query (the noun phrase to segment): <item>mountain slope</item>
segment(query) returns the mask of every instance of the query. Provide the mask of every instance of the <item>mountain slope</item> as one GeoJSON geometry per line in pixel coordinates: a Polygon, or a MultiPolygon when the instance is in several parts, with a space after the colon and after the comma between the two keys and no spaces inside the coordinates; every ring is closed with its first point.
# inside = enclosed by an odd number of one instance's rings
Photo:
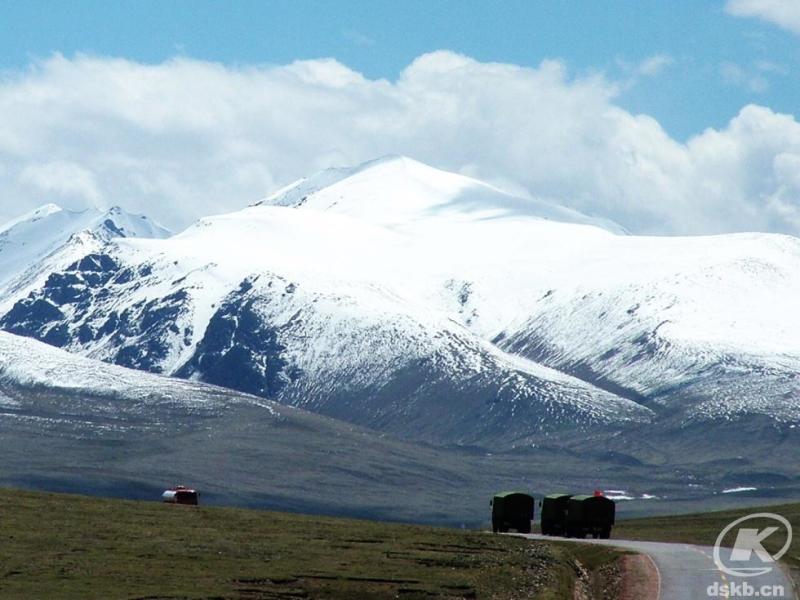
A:
{"type": "Polygon", "coordinates": [[[684,420],[724,419],[755,414],[770,416],[786,424],[800,420],[800,346],[796,334],[800,329],[800,313],[792,307],[800,289],[800,240],[787,236],[755,234],[685,238],[655,238],[614,235],[577,224],[591,224],[619,234],[618,230],[596,220],[545,211],[535,203],[515,203],[493,197],[490,186],[452,174],[444,174],[408,159],[389,158],[350,169],[328,171],[276,193],[264,203],[343,214],[414,235],[414,247],[402,253],[416,263],[435,253],[436,257],[425,270],[436,273],[428,288],[429,299],[446,308],[472,331],[510,353],[538,361],[684,420]],[[435,297],[436,280],[458,294],[458,304],[446,295],[435,297]],[[541,223],[535,217],[557,220],[541,223]]]}
{"type": "Polygon", "coordinates": [[[768,425],[786,429],[800,422],[798,316],[790,300],[800,291],[800,241],[789,237],[754,234],[689,238],[649,238],[615,234],[615,227],[547,205],[516,199],[485,184],[395,156],[345,170],[328,171],[298,183],[243,211],[204,219],[181,234],[165,240],[120,239],[50,275],[42,287],[15,304],[0,321],[2,328],[108,362],[230,386],[367,426],[437,442],[522,446],[553,432],[631,430],[649,422],[673,432],[699,424],[762,416],[768,425]]]}
{"type": "MultiPolygon", "coordinates": [[[[538,494],[555,490],[620,489],[637,498],[618,507],[629,513],[665,511],[661,498],[677,504],[670,507],[696,507],[699,501],[736,505],[736,495],[718,495],[719,490],[744,482],[758,485],[762,498],[789,498],[797,494],[799,446],[794,438],[786,439],[785,462],[777,466],[769,455],[731,464],[710,461],[698,452],[682,453],[674,438],[657,441],[658,451],[651,462],[645,451],[611,453],[599,433],[574,435],[575,448],[564,447],[562,439],[543,436],[534,447],[521,447],[511,452],[487,452],[467,447],[444,448],[402,441],[391,436],[223,388],[135,371],[69,354],[35,341],[0,331],[0,485],[156,500],[165,487],[181,483],[199,487],[205,502],[407,521],[479,526],[488,520],[488,500],[497,490],[520,486],[538,494]],[[665,463],[664,450],[676,451],[678,457],[665,463]]],[[[654,431],[644,423],[645,432],[630,439],[648,439],[654,431]]]]}
{"type": "Polygon", "coordinates": [[[682,417],[691,421],[706,417],[723,419],[752,414],[768,415],[783,423],[796,423],[800,414],[800,346],[796,334],[800,329],[800,316],[793,305],[800,292],[800,239],[755,233],[705,238],[615,238],[595,247],[581,263],[568,266],[573,280],[567,285],[557,285],[524,317],[497,335],[498,344],[509,352],[526,356],[635,398],[646,399],[649,406],[660,405],[665,412],[682,411],[682,417]]]}
{"type": "MultiPolygon", "coordinates": [[[[562,374],[518,358],[509,357],[440,313],[370,282],[348,282],[326,275],[324,261],[315,267],[293,263],[301,254],[291,247],[291,238],[316,239],[319,252],[344,251],[326,217],[309,223],[298,211],[259,207],[236,216],[211,219],[168,241],[121,240],[115,253],[91,255],[50,277],[44,289],[19,303],[2,319],[7,331],[36,337],[55,345],[129,367],[196,378],[276,399],[368,426],[435,439],[469,442],[492,438],[511,440],[554,428],[597,425],[649,420],[651,411],[562,374]],[[263,270],[264,254],[255,250],[264,238],[277,249],[272,258],[273,272],[263,270]],[[326,241],[319,238],[325,230],[334,233],[326,241]],[[290,264],[280,264],[281,248],[290,264]]],[[[354,250],[376,232],[353,227],[349,235],[354,250]]]]}
{"type": "Polygon", "coordinates": [[[110,240],[125,237],[164,238],[169,236],[170,232],[141,215],[132,215],[117,207],[104,211],[89,209],[81,211],[70,211],[53,204],[48,204],[0,226],[0,310],[7,310],[13,302],[24,296],[32,289],[43,284],[47,274],[60,269],[91,252],[97,251],[110,240]]]}
{"type": "MultiPolygon", "coordinates": [[[[0,331],[0,485],[157,499],[164,487],[181,482],[199,487],[206,501],[293,510],[455,524],[484,522],[490,494],[513,483],[541,490],[554,482],[587,490],[598,485],[651,485],[656,466],[640,473],[620,472],[614,462],[594,463],[590,471],[581,472],[590,460],[541,450],[533,454],[488,454],[470,449],[447,449],[407,442],[287,406],[213,386],[134,371],[70,354],[35,341],[0,331]]],[[[680,489],[681,484],[674,477],[660,484],[680,489]]]]}

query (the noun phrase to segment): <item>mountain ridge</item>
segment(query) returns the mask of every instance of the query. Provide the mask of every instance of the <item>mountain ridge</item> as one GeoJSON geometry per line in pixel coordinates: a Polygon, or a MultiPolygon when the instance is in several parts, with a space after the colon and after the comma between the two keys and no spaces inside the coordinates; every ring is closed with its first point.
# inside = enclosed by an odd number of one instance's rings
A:
{"type": "Polygon", "coordinates": [[[740,453],[741,443],[730,429],[704,429],[685,442],[656,431],[646,424],[643,434],[610,435],[600,430],[543,436],[505,451],[471,446],[442,446],[410,441],[225,388],[135,371],[78,356],[0,331],[0,485],[152,500],[158,499],[165,486],[181,482],[200,488],[206,502],[440,524],[482,526],[487,519],[487,500],[499,489],[523,486],[537,494],[554,489],[586,490],[599,489],[625,490],[628,499],[619,508],[630,515],[691,508],[708,503],[732,506],[757,497],[771,500],[796,497],[800,476],[796,436],[783,436],[781,452],[787,461],[775,465],[767,451],[775,447],[758,438],[751,446],[752,456],[732,460],[726,440],[740,453]],[[735,494],[719,494],[737,484],[759,487],[738,500],[735,494]],[[716,440],[711,452],[702,443],[711,434],[716,440]]]}
{"type": "Polygon", "coordinates": [[[121,365],[226,385],[394,434],[445,443],[515,445],[548,433],[592,430],[626,431],[647,422],[675,431],[707,422],[764,417],[779,428],[800,424],[800,353],[792,334],[800,325],[790,300],[800,292],[800,239],[763,233],[689,238],[661,238],[621,235],[584,219],[557,221],[542,215],[541,207],[456,174],[447,174],[407,158],[390,157],[353,168],[328,171],[278,191],[266,200],[234,213],[209,217],[169,239],[118,238],[56,272],[1,317],[0,328],[44,340],[74,352],[121,365]]]}
{"type": "Polygon", "coordinates": [[[252,206],[280,206],[333,211],[353,215],[352,205],[357,204],[358,218],[381,225],[397,226],[406,225],[411,221],[443,215],[448,218],[462,218],[472,212],[480,214],[482,218],[498,218],[505,214],[516,215],[596,226],[620,234],[628,233],[621,226],[609,220],[587,216],[576,210],[535,198],[520,197],[478,179],[437,169],[403,155],[387,155],[354,166],[327,169],[310,177],[301,179],[278,190],[252,206]],[[338,193],[342,183],[347,183],[346,197],[338,193]],[[348,205],[343,209],[338,204],[348,205]]]}
{"type": "Polygon", "coordinates": [[[0,225],[0,312],[4,312],[17,300],[26,295],[35,287],[43,284],[45,274],[65,267],[85,254],[96,251],[113,239],[125,237],[168,237],[172,233],[142,215],[131,214],[118,207],[112,207],[106,210],[92,208],[79,211],[66,210],[55,204],[49,203],[0,225]]]}

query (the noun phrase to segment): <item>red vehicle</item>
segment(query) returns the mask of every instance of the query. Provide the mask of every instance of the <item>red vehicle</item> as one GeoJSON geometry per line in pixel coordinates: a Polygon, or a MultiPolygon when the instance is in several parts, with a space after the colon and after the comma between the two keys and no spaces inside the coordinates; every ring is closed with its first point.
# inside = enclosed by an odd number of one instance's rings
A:
{"type": "Polygon", "coordinates": [[[161,495],[164,502],[168,503],[188,505],[198,505],[199,501],[199,494],[196,490],[188,488],[184,486],[177,486],[167,490],[161,495]]]}

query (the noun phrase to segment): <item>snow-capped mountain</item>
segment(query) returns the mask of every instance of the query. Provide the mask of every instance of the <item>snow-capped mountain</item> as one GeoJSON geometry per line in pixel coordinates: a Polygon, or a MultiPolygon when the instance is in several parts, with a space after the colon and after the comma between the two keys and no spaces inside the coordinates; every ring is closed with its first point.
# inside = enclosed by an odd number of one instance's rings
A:
{"type": "MultiPolygon", "coordinates": [[[[174,238],[168,255],[152,252],[155,242],[127,240],[119,254],[90,255],[51,277],[43,290],[16,304],[2,321],[9,332],[33,335],[51,344],[129,367],[200,379],[385,430],[417,433],[427,437],[474,441],[486,435],[514,438],[559,426],[593,425],[650,419],[650,410],[527,360],[506,355],[446,317],[397,297],[392,291],[366,283],[350,285],[295,273],[284,275],[249,270],[244,249],[252,251],[267,223],[250,213],[234,223],[239,232],[210,225],[174,238]],[[231,233],[245,246],[217,252],[231,233]],[[195,256],[201,248],[209,253],[195,256]]],[[[277,231],[292,232],[274,221],[277,231]]]]}
{"type": "Polygon", "coordinates": [[[116,206],[105,211],[90,209],[79,211],[66,210],[54,204],[47,204],[0,226],[0,310],[6,311],[13,302],[26,295],[33,288],[42,285],[50,272],[61,270],[76,260],[92,252],[96,252],[112,239],[124,237],[165,238],[172,233],[142,215],[133,215],[116,206]]]}
{"type": "Polygon", "coordinates": [[[571,373],[666,413],[681,408],[689,421],[709,417],[727,419],[746,414],[768,415],[782,422],[797,422],[800,411],[800,316],[795,306],[800,295],[800,239],[780,235],[742,234],[699,238],[613,238],[594,245],[581,262],[561,265],[570,271],[570,283],[554,283],[529,314],[510,324],[495,338],[500,347],[571,373]]]}
{"type": "Polygon", "coordinates": [[[800,421],[798,318],[792,302],[800,290],[800,239],[758,234],[687,238],[630,237],[613,224],[535,200],[514,197],[487,184],[395,156],[348,169],[329,170],[288,187],[243,211],[204,219],[181,234],[162,240],[122,238],[50,275],[43,286],[15,304],[0,321],[2,328],[107,362],[224,385],[376,428],[437,441],[520,444],[530,436],[574,428],[628,427],[660,422],[676,427],[759,414],[784,427],[800,421]]]}
{"type": "Polygon", "coordinates": [[[458,174],[439,170],[404,156],[386,156],[349,168],[331,168],[296,182],[278,191],[256,204],[262,206],[304,207],[308,209],[321,210],[400,230],[417,229],[423,226],[435,228],[447,223],[514,217],[529,217],[561,222],[594,225],[616,233],[626,233],[622,227],[606,219],[589,217],[577,211],[537,199],[517,197],[485,182],[458,174]]]}
{"type": "Polygon", "coordinates": [[[790,478],[796,475],[798,446],[792,439],[781,456],[788,458],[783,464],[758,464],[760,480],[744,477],[717,464],[692,467],[701,485],[685,486],[686,468],[664,463],[662,444],[656,461],[636,463],[626,454],[596,454],[543,447],[512,452],[476,452],[473,448],[443,447],[414,443],[228,389],[136,371],[77,356],[32,340],[0,331],[0,485],[157,500],[165,486],[184,483],[199,487],[206,502],[440,523],[481,525],[486,519],[486,499],[498,490],[517,484],[536,490],[553,488],[554,482],[569,489],[617,488],[652,498],[625,503],[628,510],[663,511],[654,494],[694,501],[711,498],[718,489],[745,484],[762,486],[769,470],[782,485],[770,485],[770,499],[797,497],[790,478]]]}

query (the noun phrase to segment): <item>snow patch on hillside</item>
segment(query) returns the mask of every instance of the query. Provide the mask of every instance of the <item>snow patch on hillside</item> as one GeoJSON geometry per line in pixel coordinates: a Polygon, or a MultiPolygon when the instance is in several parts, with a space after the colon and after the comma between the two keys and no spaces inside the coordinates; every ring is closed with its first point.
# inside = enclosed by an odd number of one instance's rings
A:
{"type": "MultiPolygon", "coordinates": [[[[225,391],[205,385],[168,378],[107,364],[65,352],[37,341],[0,331],[0,380],[6,384],[33,390],[66,392],[86,396],[116,396],[120,400],[145,401],[157,399],[189,406],[196,405],[225,404],[225,391]]],[[[274,410],[271,402],[238,394],[236,399],[274,410]]],[[[12,407],[18,403],[0,394],[0,403],[12,407]]]]}

